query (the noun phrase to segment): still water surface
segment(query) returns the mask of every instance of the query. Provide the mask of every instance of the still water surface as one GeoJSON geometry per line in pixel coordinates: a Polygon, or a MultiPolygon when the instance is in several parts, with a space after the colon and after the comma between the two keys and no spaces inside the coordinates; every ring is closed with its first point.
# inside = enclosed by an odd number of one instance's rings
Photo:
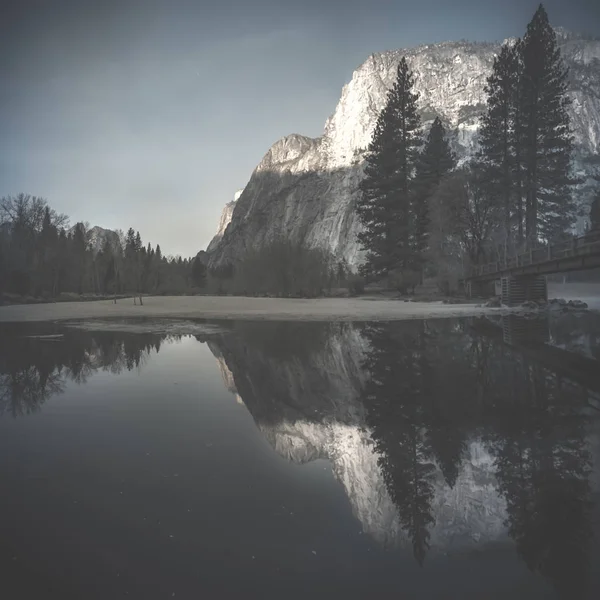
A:
{"type": "Polygon", "coordinates": [[[0,335],[0,597],[12,599],[225,598],[599,598],[600,594],[600,327],[599,315],[548,321],[437,320],[371,324],[143,322],[84,323],[77,327],[49,324],[1,326],[0,335]]]}

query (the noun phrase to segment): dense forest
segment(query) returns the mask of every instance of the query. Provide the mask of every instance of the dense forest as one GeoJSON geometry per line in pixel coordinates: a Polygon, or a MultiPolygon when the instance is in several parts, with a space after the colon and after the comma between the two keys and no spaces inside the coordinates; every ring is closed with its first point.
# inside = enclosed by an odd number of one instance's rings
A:
{"type": "Polygon", "coordinates": [[[183,294],[198,291],[206,285],[206,269],[200,256],[193,259],[163,256],[160,246],[144,245],[139,233],[130,228],[127,233],[107,231],[100,244],[93,245],[89,225],[79,222],[69,229],[69,218],[51,208],[45,199],[25,194],[0,198],[0,296],[23,298],[57,298],[66,294],[102,296],[157,294],[183,294]]]}

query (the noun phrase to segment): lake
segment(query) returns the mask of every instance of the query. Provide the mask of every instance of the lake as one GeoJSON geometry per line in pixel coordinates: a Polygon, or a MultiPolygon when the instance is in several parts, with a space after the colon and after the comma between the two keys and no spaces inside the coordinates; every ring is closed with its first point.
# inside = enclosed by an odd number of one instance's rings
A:
{"type": "Polygon", "coordinates": [[[0,588],[5,599],[61,599],[336,598],[599,598],[600,586],[600,314],[591,313],[548,320],[511,317],[399,321],[391,323],[208,322],[183,320],[89,321],[74,323],[0,324],[0,588]]]}

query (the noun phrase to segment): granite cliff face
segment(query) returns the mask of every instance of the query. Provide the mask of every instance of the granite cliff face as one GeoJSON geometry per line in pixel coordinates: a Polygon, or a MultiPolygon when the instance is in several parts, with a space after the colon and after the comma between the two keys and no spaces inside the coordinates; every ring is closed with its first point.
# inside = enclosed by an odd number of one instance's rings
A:
{"type": "Polygon", "coordinates": [[[207,247],[206,252],[212,252],[219,244],[227,227],[231,221],[236,202],[242,194],[243,190],[238,190],[235,195],[233,201],[226,204],[222,211],[217,232],[207,247]]]}
{"type": "MultiPolygon", "coordinates": [[[[120,241],[118,233],[112,230],[106,229],[99,226],[94,226],[87,231],[87,242],[94,255],[101,251],[107,241],[112,248],[118,248],[120,245],[120,241]]],[[[75,228],[75,226],[70,229],[68,233],[72,234],[75,228]]]]}
{"type": "MultiPolygon", "coordinates": [[[[439,115],[448,129],[453,147],[461,160],[469,160],[476,147],[476,135],[485,104],[484,86],[500,47],[498,43],[449,42],[371,55],[354,73],[350,82],[343,88],[341,98],[334,113],[326,122],[323,136],[314,140],[297,134],[287,136],[275,143],[252,174],[231,215],[231,221],[223,230],[223,224],[229,217],[222,219],[217,236],[209,248],[211,267],[239,260],[248,248],[258,248],[281,233],[295,241],[329,249],[336,259],[345,258],[352,266],[361,262],[361,251],[356,239],[359,225],[354,214],[364,155],[370,141],[378,115],[384,105],[387,91],[392,85],[400,58],[405,55],[415,73],[421,114],[425,128],[439,115]]],[[[575,170],[579,175],[588,176],[600,169],[597,158],[600,142],[600,41],[569,33],[557,30],[564,61],[570,69],[570,93],[573,103],[570,110],[576,145],[575,170]]],[[[588,203],[591,186],[590,181],[579,190],[580,203],[588,203]]]]}

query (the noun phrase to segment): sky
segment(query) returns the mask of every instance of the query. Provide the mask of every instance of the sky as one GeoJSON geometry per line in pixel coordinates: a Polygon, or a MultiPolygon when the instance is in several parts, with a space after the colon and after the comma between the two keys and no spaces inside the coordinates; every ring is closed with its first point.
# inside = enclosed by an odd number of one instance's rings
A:
{"type": "MultiPolygon", "coordinates": [[[[144,242],[159,243],[164,254],[192,256],[206,247],[215,232],[223,206],[246,184],[254,168],[275,141],[291,132],[318,137],[353,72],[371,53],[449,40],[495,41],[522,34],[538,4],[538,0],[214,0],[10,0],[0,3],[0,197],[21,192],[44,197],[55,210],[69,214],[72,223],[84,221],[110,229],[138,229],[144,242]]],[[[549,0],[545,4],[553,24],[600,36],[600,3],[596,0],[549,0]]]]}

